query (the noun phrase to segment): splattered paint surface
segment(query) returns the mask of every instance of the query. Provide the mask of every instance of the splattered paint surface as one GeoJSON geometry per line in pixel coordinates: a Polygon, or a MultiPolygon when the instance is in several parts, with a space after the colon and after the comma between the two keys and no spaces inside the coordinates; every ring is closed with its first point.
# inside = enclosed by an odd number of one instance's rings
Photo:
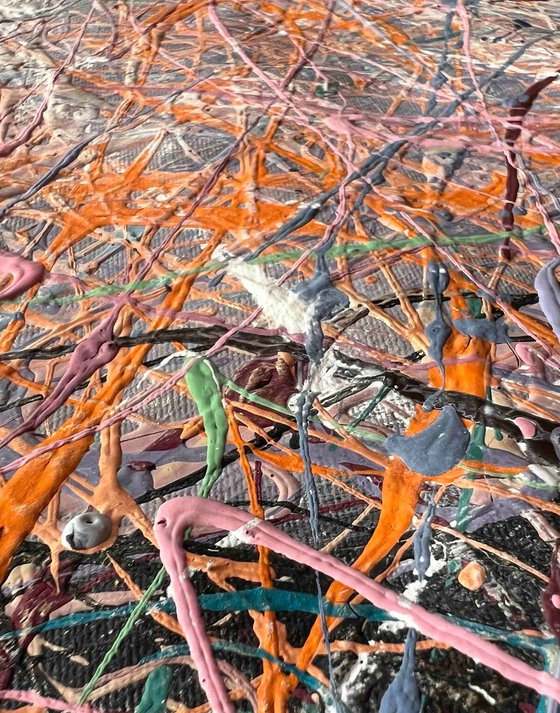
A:
{"type": "Polygon", "coordinates": [[[0,696],[4,710],[306,713],[449,713],[463,711],[554,713],[560,700],[559,422],[560,330],[558,159],[560,152],[559,11],[553,2],[324,1],[50,2],[4,3],[0,9],[0,392],[0,696]]]}

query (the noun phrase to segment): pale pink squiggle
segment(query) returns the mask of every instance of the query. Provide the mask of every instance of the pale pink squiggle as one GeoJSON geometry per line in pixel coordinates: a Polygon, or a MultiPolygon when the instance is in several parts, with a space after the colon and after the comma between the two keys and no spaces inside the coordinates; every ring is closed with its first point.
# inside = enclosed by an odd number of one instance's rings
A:
{"type": "MultiPolygon", "coordinates": [[[[209,0],[207,10],[209,19],[219,34],[264,84],[286,105],[290,107],[295,114],[309,130],[316,134],[326,147],[346,166],[348,173],[360,170],[358,166],[350,161],[338,149],[316,126],[311,123],[305,113],[298,108],[297,104],[285,91],[283,85],[279,85],[270,78],[249,56],[230,33],[219,17],[216,9],[217,5],[216,0],[209,0]]],[[[377,187],[370,183],[366,176],[362,177],[375,193],[379,193],[377,187]]]]}
{"type": "Polygon", "coordinates": [[[30,461],[44,454],[55,450],[69,443],[78,441],[88,436],[99,432],[111,425],[123,420],[157,398],[172,388],[184,375],[190,366],[193,360],[192,359],[166,382],[150,392],[147,397],[137,403],[110,417],[95,426],[88,427],[77,432],[71,436],[58,439],[44,446],[39,447],[26,455],[14,460],[8,465],[0,467],[0,474],[4,474],[16,469],[24,465],[30,461]]]}
{"type": "Polygon", "coordinates": [[[72,713],[101,713],[97,710],[87,705],[79,705],[56,699],[49,697],[44,697],[32,691],[16,690],[0,690],[0,699],[17,701],[51,709],[61,711],[72,713]]]}
{"type": "MultiPolygon", "coordinates": [[[[535,204],[547,230],[550,238],[556,249],[560,254],[560,236],[543,203],[539,193],[528,179],[528,172],[522,164],[518,167],[515,163],[515,157],[523,147],[519,145],[515,151],[505,142],[501,140],[497,134],[481,88],[476,77],[470,51],[470,25],[468,12],[464,0],[457,0],[457,11],[463,23],[463,34],[464,40],[463,44],[468,70],[483,111],[482,112],[489,125],[500,150],[504,155],[507,163],[524,175],[529,191],[535,199],[535,204]]],[[[519,126],[523,126],[523,117],[512,122],[515,126],[519,120],[519,126]]],[[[551,73],[558,75],[557,71],[551,73]]]]}
{"type": "MultiPolygon", "coordinates": [[[[364,574],[325,554],[296,541],[270,524],[242,511],[220,503],[194,497],[183,497],[170,500],[159,508],[155,521],[155,531],[163,562],[171,576],[179,621],[183,629],[200,672],[207,671],[207,658],[198,660],[196,652],[203,644],[211,654],[210,644],[203,623],[195,593],[184,573],[185,553],[183,549],[183,533],[187,527],[204,525],[229,530],[245,542],[267,547],[299,563],[321,572],[360,594],[375,606],[405,619],[422,634],[447,644],[476,661],[496,671],[504,677],[560,702],[560,681],[544,671],[538,671],[473,633],[430,612],[385,588],[364,574]],[[189,591],[189,600],[183,595],[189,591]]],[[[208,682],[225,690],[222,680],[203,681],[201,675],[201,683],[209,699],[211,691],[208,682]]],[[[216,708],[213,713],[229,713],[231,708],[216,708]]],[[[219,678],[218,669],[214,662],[213,672],[219,678]]]]}

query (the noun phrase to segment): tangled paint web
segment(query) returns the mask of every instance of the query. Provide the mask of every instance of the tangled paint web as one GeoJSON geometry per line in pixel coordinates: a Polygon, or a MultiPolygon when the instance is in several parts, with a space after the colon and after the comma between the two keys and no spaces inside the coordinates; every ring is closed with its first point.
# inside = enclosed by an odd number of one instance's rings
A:
{"type": "Polygon", "coordinates": [[[560,203],[558,198],[560,10],[554,0],[304,0],[200,0],[166,1],[3,0],[0,9],[0,574],[0,697],[2,710],[173,713],[456,713],[467,711],[554,713],[560,700],[560,505],[558,500],[560,384],[560,203]]]}

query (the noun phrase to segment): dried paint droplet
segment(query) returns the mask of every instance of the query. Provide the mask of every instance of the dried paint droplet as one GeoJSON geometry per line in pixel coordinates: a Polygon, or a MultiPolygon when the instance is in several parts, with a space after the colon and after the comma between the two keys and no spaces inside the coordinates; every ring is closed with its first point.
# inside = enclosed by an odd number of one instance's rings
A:
{"type": "Polygon", "coordinates": [[[524,417],[518,417],[512,420],[519,428],[524,438],[533,438],[537,432],[537,428],[535,423],[529,419],[524,417]]]}
{"type": "Polygon", "coordinates": [[[85,550],[100,545],[109,537],[112,527],[111,519],[107,516],[96,511],[90,511],[81,514],[73,518],[64,528],[61,537],[62,544],[66,549],[85,550]]]}
{"type": "Polygon", "coordinates": [[[484,567],[477,562],[469,562],[460,572],[458,576],[458,582],[465,588],[471,591],[477,591],[483,586],[486,580],[486,573],[484,567]]]}

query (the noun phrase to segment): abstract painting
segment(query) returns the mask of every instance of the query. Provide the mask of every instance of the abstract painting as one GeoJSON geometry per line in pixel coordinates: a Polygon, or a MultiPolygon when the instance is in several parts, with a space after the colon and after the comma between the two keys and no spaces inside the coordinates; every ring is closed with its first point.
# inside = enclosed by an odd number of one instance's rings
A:
{"type": "Polygon", "coordinates": [[[120,0],[0,0],[0,711],[102,713],[557,713],[560,702],[560,346],[560,6],[552,0],[120,0]]]}

